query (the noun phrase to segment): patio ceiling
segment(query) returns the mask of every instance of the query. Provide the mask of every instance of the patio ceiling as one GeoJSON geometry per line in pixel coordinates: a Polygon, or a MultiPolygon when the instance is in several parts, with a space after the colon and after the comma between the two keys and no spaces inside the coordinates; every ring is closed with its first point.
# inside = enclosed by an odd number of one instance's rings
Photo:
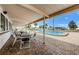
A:
{"type": "Polygon", "coordinates": [[[3,5],[2,3],[2,7],[4,11],[5,9],[8,13],[8,15],[13,23],[14,26],[21,26],[26,24],[33,23],[33,22],[42,20],[43,16],[45,16],[47,18],[51,16],[55,13],[60,12],[58,11],[63,11],[64,9],[74,6],[71,4],[18,4],[20,5],[16,4],[5,4],[3,5]]]}

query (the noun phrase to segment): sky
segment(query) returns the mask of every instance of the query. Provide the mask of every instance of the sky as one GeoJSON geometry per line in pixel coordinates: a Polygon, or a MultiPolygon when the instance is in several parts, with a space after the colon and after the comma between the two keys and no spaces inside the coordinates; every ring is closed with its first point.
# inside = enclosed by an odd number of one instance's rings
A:
{"type": "MultiPolygon", "coordinates": [[[[54,26],[59,26],[68,27],[68,23],[72,20],[74,20],[79,28],[79,9],[76,10],[74,10],[70,12],[66,13],[53,17],[50,18],[45,20],[45,24],[46,23],[49,25],[53,26],[53,19],[54,21],[54,26]]],[[[41,21],[36,24],[40,25],[43,25],[43,21],[41,21]]]]}

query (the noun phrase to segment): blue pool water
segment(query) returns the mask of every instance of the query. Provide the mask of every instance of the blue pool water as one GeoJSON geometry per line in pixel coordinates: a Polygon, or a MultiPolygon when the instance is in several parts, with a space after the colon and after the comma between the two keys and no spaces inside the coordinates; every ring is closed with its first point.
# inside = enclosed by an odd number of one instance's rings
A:
{"type": "MultiPolygon", "coordinates": [[[[65,33],[63,32],[57,32],[49,31],[45,31],[46,34],[58,35],[61,35],[65,33]]],[[[40,32],[43,33],[43,30],[36,30],[36,32],[40,32]]]]}
{"type": "Polygon", "coordinates": [[[65,33],[63,32],[47,32],[47,34],[59,35],[61,35],[65,33]]]}

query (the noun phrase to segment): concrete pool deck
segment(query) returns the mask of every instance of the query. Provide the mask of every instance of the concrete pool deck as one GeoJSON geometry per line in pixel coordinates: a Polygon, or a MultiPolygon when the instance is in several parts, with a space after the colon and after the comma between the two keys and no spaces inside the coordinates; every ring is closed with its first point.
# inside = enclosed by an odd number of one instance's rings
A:
{"type": "MultiPolygon", "coordinates": [[[[79,55],[79,33],[75,32],[69,32],[69,35],[64,37],[59,36],[61,37],[57,36],[46,35],[45,40],[47,47],[48,45],[49,50],[49,52],[50,50],[52,54],[57,55],[79,55]]],[[[37,36],[38,40],[36,41],[40,40],[42,43],[43,37],[42,39],[43,35],[44,34],[38,33],[37,32],[37,36]]]]}
{"type": "MultiPolygon", "coordinates": [[[[57,40],[70,43],[75,45],[79,45],[79,33],[77,32],[69,32],[69,35],[65,36],[57,36],[49,35],[45,35],[46,38],[44,39],[47,40],[48,38],[52,38],[53,41],[54,39],[57,40]]],[[[44,34],[38,33],[37,34],[41,36],[44,34]]]]}

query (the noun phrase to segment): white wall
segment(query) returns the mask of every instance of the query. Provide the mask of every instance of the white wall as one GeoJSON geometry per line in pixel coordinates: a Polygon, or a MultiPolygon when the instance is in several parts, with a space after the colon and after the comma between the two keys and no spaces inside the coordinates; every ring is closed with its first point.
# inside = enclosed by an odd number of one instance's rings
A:
{"type": "MultiPolygon", "coordinates": [[[[4,33],[2,32],[7,32],[5,31],[1,32],[0,33],[3,33],[3,34],[0,35],[0,50],[2,48],[10,37],[11,36],[11,32],[4,33]]],[[[12,21],[9,21],[10,19],[8,16],[8,15],[3,14],[8,20],[10,23],[12,21]]],[[[0,4],[0,13],[3,13],[3,9],[0,4]]]]}
{"type": "Polygon", "coordinates": [[[10,37],[11,36],[11,32],[6,32],[8,33],[5,33],[1,35],[0,36],[0,50],[2,48],[10,37]]]}

